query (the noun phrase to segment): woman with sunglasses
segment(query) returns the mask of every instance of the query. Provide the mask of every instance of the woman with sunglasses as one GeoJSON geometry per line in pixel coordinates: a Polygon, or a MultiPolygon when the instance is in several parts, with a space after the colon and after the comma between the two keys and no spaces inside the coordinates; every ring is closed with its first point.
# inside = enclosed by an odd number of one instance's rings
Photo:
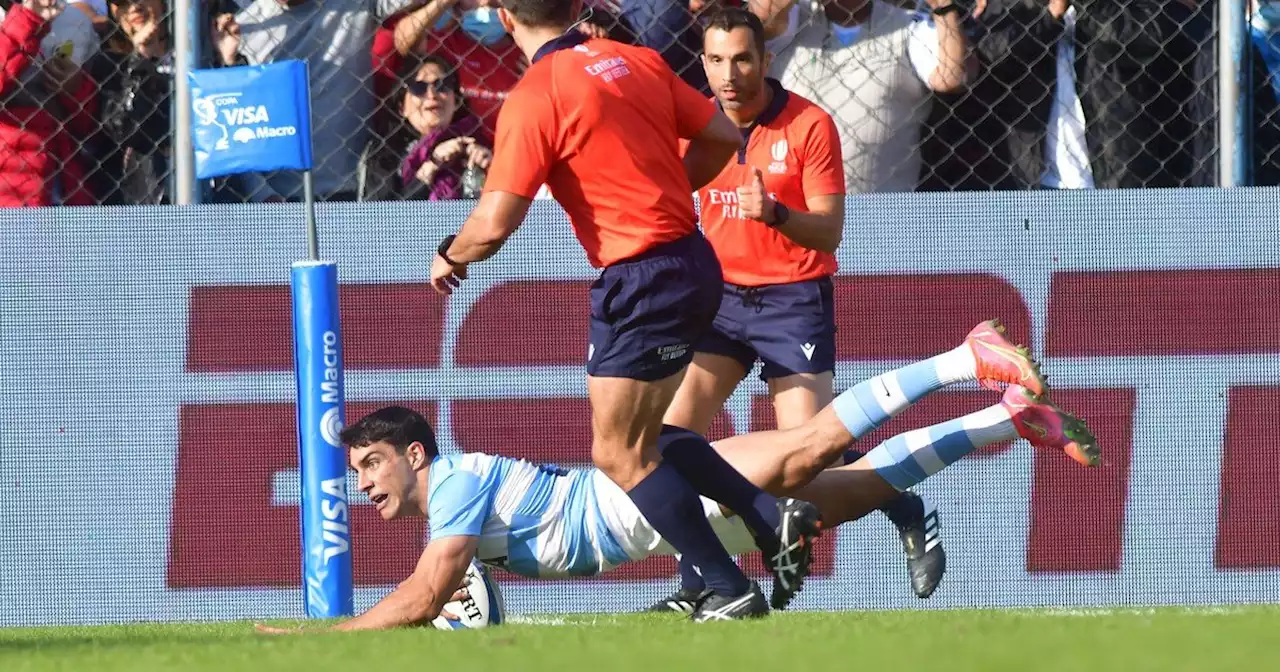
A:
{"type": "Polygon", "coordinates": [[[419,56],[407,55],[400,69],[399,85],[390,102],[398,112],[399,119],[365,177],[362,192],[365,200],[446,200],[477,197],[492,156],[492,142],[478,118],[466,108],[454,68],[444,59],[435,55],[419,56]]]}

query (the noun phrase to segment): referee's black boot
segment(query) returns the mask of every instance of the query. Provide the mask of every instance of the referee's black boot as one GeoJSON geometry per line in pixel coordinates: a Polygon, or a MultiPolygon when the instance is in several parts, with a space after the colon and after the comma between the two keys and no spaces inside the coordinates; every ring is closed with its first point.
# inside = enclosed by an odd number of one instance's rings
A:
{"type": "Polygon", "coordinates": [[[696,611],[709,596],[713,594],[710,589],[694,589],[682,587],[671,595],[657,602],[644,611],[652,613],[672,612],[686,614],[691,614],[696,611]]]}
{"type": "Polygon", "coordinates": [[[770,608],[758,583],[751,581],[749,591],[736,597],[728,597],[712,592],[691,615],[691,619],[697,623],[746,619],[767,616],[770,608]]]}
{"type": "Polygon", "coordinates": [[[765,560],[774,577],[774,586],[771,602],[772,608],[783,610],[803,587],[803,583],[809,572],[814,542],[822,531],[822,522],[819,510],[811,503],[782,496],[778,501],[780,521],[777,531],[777,546],[771,551],[765,551],[765,560]]]}

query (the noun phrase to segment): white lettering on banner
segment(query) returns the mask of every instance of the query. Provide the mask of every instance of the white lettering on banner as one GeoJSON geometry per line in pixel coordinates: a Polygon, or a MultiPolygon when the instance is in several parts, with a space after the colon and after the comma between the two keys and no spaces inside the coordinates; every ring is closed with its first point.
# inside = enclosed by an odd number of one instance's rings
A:
{"type": "Polygon", "coordinates": [[[256,129],[256,137],[259,139],[294,136],[297,134],[297,129],[293,126],[284,126],[282,127],[260,127],[256,129]]]}
{"type": "Polygon", "coordinates": [[[237,104],[239,100],[240,93],[235,93],[224,93],[198,97],[193,100],[193,111],[197,120],[197,127],[196,134],[198,138],[206,137],[210,134],[216,135],[212,149],[217,151],[229,149],[228,139],[230,135],[227,126],[219,122],[217,111],[220,108],[237,104]]]}
{"type": "MultiPolygon", "coordinates": [[[[200,371],[185,360],[200,339],[228,325],[225,313],[194,320],[193,288],[288,285],[279,272],[293,260],[298,235],[287,217],[266,206],[210,207],[197,213],[165,208],[147,210],[148,242],[131,244],[137,211],[49,209],[41,213],[69,237],[60,247],[38,245],[40,233],[19,225],[24,215],[0,213],[0,287],[31,287],[0,300],[0,361],[22,362],[0,379],[0,398],[18,402],[7,407],[4,439],[50,441],[87,459],[85,477],[52,464],[31,466],[19,487],[0,488],[0,508],[28,511],[0,555],[2,625],[166,618],[215,619],[293,617],[300,611],[297,558],[282,558],[285,583],[240,577],[230,550],[206,552],[191,572],[216,573],[222,584],[189,591],[173,582],[173,555],[206,537],[240,542],[238,554],[297,540],[297,509],[272,506],[272,475],[296,467],[294,439],[279,440],[282,459],[224,477],[229,496],[191,500],[180,479],[224,479],[211,465],[247,463],[264,451],[261,445],[229,446],[228,424],[215,425],[210,461],[193,461],[188,415],[193,407],[241,408],[241,424],[267,426],[277,408],[286,437],[297,387],[289,366],[200,371]],[[99,517],[101,500],[131,492],[131,531],[85,537],[60,531],[90,528],[99,517]],[[34,489],[57,483],[81,492],[51,511],[23,505],[34,489]],[[65,320],[109,340],[68,339],[48,348],[48,323],[65,320]],[[92,557],[93,563],[41,567],[19,549],[35,549],[51,557],[92,557]],[[209,503],[210,518],[175,516],[181,506],[209,503]],[[117,249],[108,257],[67,255],[68,249],[117,249]],[[108,410],[77,403],[90,396],[113,399],[108,410]],[[103,584],[128,593],[129,600],[113,600],[103,584]],[[213,217],[219,227],[194,226],[213,217]],[[138,455],[148,464],[140,478],[138,455]]],[[[1029,572],[1027,556],[1038,530],[1032,511],[1033,451],[1022,442],[1000,455],[955,464],[921,487],[940,507],[943,541],[954,561],[939,591],[928,601],[911,596],[891,528],[871,521],[838,531],[835,572],[809,581],[796,606],[801,609],[1258,602],[1280,595],[1280,570],[1266,564],[1235,570],[1216,561],[1234,390],[1280,387],[1280,351],[1187,354],[1160,350],[1120,355],[1086,349],[1103,334],[1083,334],[1076,354],[1054,354],[1045,339],[1064,339],[1050,309],[1073,296],[1062,275],[1153,270],[1208,277],[1217,271],[1280,269],[1280,249],[1272,243],[1277,200],[1273,189],[1070,193],[869,195],[849,201],[845,239],[837,256],[845,273],[930,279],[949,273],[973,296],[985,296],[977,280],[993,278],[1023,302],[1033,351],[1042,358],[1056,388],[1069,392],[1132,389],[1131,448],[1115,570],[1029,572]]],[[[486,422],[510,400],[522,403],[584,395],[582,364],[457,364],[469,318],[500,283],[589,282],[595,277],[555,204],[535,203],[524,226],[483,274],[477,272],[449,301],[436,359],[422,365],[358,364],[345,371],[346,401],[369,406],[393,400],[428,400],[442,409],[434,420],[444,454],[461,450],[463,403],[488,403],[486,422]]],[[[343,286],[420,281],[421,241],[444,237],[465,210],[460,204],[320,205],[321,234],[344,265],[343,286]]],[[[670,584],[663,579],[503,584],[504,597],[513,613],[547,610],[550,590],[557,611],[604,611],[642,604],[670,584]]],[[[370,506],[345,505],[328,498],[319,559],[338,557],[381,529],[370,506]]],[[[906,362],[888,356],[837,363],[837,389],[906,362]]],[[[731,424],[740,432],[751,427],[752,398],[768,391],[751,375],[728,405],[731,424]]],[[[356,588],[358,611],[384,595],[393,579],[356,588]]],[[[867,318],[873,328],[904,329],[881,311],[867,318]]],[[[501,329],[490,304],[486,324],[501,329]]],[[[368,341],[346,350],[356,360],[368,341]]],[[[317,594],[307,576],[307,600],[317,594]]]]}
{"type": "Polygon", "coordinates": [[[284,126],[282,127],[257,127],[256,129],[245,127],[239,127],[233,132],[232,137],[236,142],[243,143],[248,143],[257,140],[294,136],[298,133],[295,126],[284,126]]]}
{"type": "Polygon", "coordinates": [[[226,93],[197,98],[193,102],[193,108],[199,127],[212,129],[219,135],[214,141],[214,150],[224,150],[230,148],[229,140],[244,144],[260,140],[284,137],[297,136],[298,130],[294,125],[274,126],[262,126],[271,122],[268,108],[264,105],[238,106],[240,93],[226,93]]]}
{"type": "Polygon", "coordinates": [[[324,496],[321,500],[322,515],[323,543],[321,551],[323,565],[327,565],[333,557],[349,552],[347,516],[348,508],[346,501],[346,486],[345,477],[322,480],[321,491],[324,496]]]}
{"type": "Polygon", "coordinates": [[[338,403],[341,399],[341,373],[338,368],[340,361],[338,347],[338,338],[336,333],[332,331],[327,331],[322,335],[323,347],[324,379],[321,385],[321,403],[338,403]]]}
{"type": "Polygon", "coordinates": [[[266,107],[262,105],[242,107],[221,110],[223,117],[227,124],[235,126],[243,125],[269,123],[270,119],[266,107]]]}
{"type": "Polygon", "coordinates": [[[335,556],[350,552],[348,517],[345,476],[321,481],[321,513],[324,518],[321,522],[322,540],[310,549],[310,553],[321,561],[319,567],[306,577],[307,595],[308,604],[314,608],[324,612],[328,612],[328,603],[324,596],[323,583],[329,574],[328,564],[335,556]]]}

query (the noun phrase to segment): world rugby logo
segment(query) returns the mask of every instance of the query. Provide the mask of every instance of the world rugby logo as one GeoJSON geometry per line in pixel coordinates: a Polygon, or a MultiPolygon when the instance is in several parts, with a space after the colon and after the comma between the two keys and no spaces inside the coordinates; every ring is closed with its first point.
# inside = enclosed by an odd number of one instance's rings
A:
{"type": "Polygon", "coordinates": [[[788,150],[788,144],[786,139],[782,139],[772,145],[771,150],[771,156],[774,161],[781,162],[785,160],[788,150]]]}
{"type": "Polygon", "coordinates": [[[773,144],[770,149],[770,155],[773,160],[768,167],[769,174],[784,174],[787,172],[785,160],[788,152],[788,144],[785,138],[773,144]]]}
{"type": "Polygon", "coordinates": [[[340,433],[342,429],[342,421],[340,417],[340,411],[339,407],[335,406],[326,411],[323,415],[320,422],[320,430],[323,440],[334,447],[341,447],[340,438],[340,433]]]}

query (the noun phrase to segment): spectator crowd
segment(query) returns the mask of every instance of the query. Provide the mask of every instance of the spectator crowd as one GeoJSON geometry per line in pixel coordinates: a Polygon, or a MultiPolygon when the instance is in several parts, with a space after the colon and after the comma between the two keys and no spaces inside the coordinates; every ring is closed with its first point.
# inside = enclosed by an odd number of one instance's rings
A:
{"type": "MultiPolygon", "coordinates": [[[[1218,171],[1217,4],[1208,0],[750,0],[748,7],[766,21],[771,77],[827,110],[838,123],[849,193],[958,190],[1003,190],[1215,186],[1218,171]],[[951,12],[964,17],[959,24],[935,19],[951,12]]],[[[298,59],[309,63],[312,92],[315,193],[323,201],[475,198],[490,161],[498,111],[527,64],[498,19],[496,0],[192,0],[202,13],[200,67],[222,67],[298,59]]],[[[171,113],[174,77],[171,0],[0,0],[0,207],[169,203],[174,192],[171,113]]],[[[711,95],[702,66],[700,17],[726,0],[587,0],[576,31],[654,48],[687,83],[711,95]]],[[[1250,184],[1280,185],[1280,0],[1250,0],[1246,78],[1250,184]]],[[[224,177],[201,185],[205,202],[300,201],[303,182],[292,172],[224,177]]]]}

